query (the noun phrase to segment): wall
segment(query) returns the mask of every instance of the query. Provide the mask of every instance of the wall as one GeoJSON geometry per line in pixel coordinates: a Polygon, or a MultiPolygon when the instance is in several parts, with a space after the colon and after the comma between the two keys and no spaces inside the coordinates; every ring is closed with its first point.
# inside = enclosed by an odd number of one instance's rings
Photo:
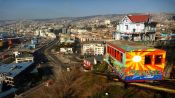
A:
{"type": "Polygon", "coordinates": [[[135,32],[144,32],[145,25],[143,24],[145,23],[122,23],[117,26],[117,31],[123,33],[133,33],[133,29],[135,29],[135,32]],[[128,25],[128,30],[126,29],[126,25],[128,25]]]}

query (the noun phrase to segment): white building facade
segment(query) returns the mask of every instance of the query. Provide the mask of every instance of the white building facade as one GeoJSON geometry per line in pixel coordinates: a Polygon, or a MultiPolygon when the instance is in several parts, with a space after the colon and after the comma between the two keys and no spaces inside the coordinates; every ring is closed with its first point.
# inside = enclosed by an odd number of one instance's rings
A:
{"type": "Polygon", "coordinates": [[[117,26],[117,31],[121,32],[122,33],[132,34],[133,33],[143,33],[145,28],[144,22],[140,22],[136,23],[130,20],[131,19],[127,16],[125,16],[122,20],[117,26]]]}
{"type": "Polygon", "coordinates": [[[145,39],[146,35],[147,37],[146,33],[147,34],[151,36],[151,39],[155,39],[153,38],[156,31],[156,24],[150,21],[150,16],[148,15],[127,15],[129,16],[125,16],[118,24],[116,28],[116,33],[113,34],[113,38],[117,40],[119,40],[125,37],[127,37],[133,40],[135,39],[136,40],[140,40],[145,39]]]}
{"type": "Polygon", "coordinates": [[[46,29],[47,30],[36,30],[34,33],[35,37],[36,36],[47,38],[50,38],[55,39],[56,37],[56,35],[54,33],[50,32],[46,29]]]}
{"type": "Polygon", "coordinates": [[[82,48],[81,51],[82,49],[81,54],[84,55],[103,55],[104,53],[104,45],[101,43],[85,43],[87,44],[82,44],[82,48]]]}

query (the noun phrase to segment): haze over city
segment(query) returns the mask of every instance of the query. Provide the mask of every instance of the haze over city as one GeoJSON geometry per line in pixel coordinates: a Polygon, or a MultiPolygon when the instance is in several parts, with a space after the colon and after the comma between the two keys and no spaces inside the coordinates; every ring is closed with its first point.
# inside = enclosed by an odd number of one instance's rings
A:
{"type": "Polygon", "coordinates": [[[99,15],[112,14],[141,13],[162,13],[160,12],[174,13],[175,11],[175,0],[0,0],[0,20],[4,20],[9,19],[9,20],[14,19],[39,19],[50,18],[69,17],[79,17],[84,16],[99,15]]]}

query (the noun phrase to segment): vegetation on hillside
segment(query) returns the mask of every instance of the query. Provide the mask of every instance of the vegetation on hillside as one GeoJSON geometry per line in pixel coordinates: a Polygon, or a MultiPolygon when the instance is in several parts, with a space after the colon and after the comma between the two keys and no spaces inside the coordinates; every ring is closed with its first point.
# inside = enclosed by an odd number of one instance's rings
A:
{"type": "MultiPolygon", "coordinates": [[[[152,91],[148,90],[144,90],[139,88],[131,87],[127,88],[127,89],[123,87],[123,83],[121,82],[117,82],[111,81],[106,78],[105,77],[100,75],[96,75],[90,72],[85,73],[78,70],[78,68],[74,67],[70,69],[72,70],[71,71],[61,70],[56,73],[55,78],[53,84],[52,84],[48,86],[44,86],[32,92],[26,97],[24,98],[142,98],[154,98],[152,97],[160,98],[161,96],[161,94],[160,93],[156,93],[152,91]]],[[[168,95],[168,97],[173,98],[173,97],[168,95]]]]}

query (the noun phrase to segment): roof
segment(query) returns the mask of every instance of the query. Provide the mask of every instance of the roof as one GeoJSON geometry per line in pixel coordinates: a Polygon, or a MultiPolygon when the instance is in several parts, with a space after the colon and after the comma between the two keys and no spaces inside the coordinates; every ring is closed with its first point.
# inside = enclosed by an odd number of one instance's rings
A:
{"type": "Polygon", "coordinates": [[[82,42],[82,44],[104,44],[104,42],[102,41],[84,41],[86,42],[82,42]]]}
{"type": "Polygon", "coordinates": [[[6,97],[11,94],[15,92],[16,91],[18,90],[16,88],[12,88],[4,92],[1,92],[0,94],[0,98],[6,97]]]}
{"type": "Polygon", "coordinates": [[[128,18],[133,22],[148,22],[149,18],[149,15],[128,15],[128,18]]]}
{"type": "Polygon", "coordinates": [[[26,69],[31,65],[34,63],[32,62],[23,62],[21,63],[7,64],[1,65],[0,68],[0,73],[8,74],[6,75],[10,77],[15,77],[16,76],[26,69]]]}
{"type": "Polygon", "coordinates": [[[96,59],[96,61],[100,61],[100,63],[103,59],[103,56],[101,55],[96,55],[94,56],[89,57],[83,59],[86,60],[92,63],[94,63],[94,59],[96,59]]]}
{"type": "Polygon", "coordinates": [[[22,53],[24,54],[20,54],[15,57],[18,58],[22,58],[29,57],[33,57],[33,55],[28,53],[29,54],[25,53],[22,53]]]}
{"type": "Polygon", "coordinates": [[[108,41],[107,44],[109,44],[111,46],[119,48],[122,50],[124,51],[122,52],[128,51],[132,51],[142,49],[149,49],[147,48],[151,49],[153,47],[148,47],[143,44],[134,42],[127,41],[121,40],[119,41],[108,41]]]}

